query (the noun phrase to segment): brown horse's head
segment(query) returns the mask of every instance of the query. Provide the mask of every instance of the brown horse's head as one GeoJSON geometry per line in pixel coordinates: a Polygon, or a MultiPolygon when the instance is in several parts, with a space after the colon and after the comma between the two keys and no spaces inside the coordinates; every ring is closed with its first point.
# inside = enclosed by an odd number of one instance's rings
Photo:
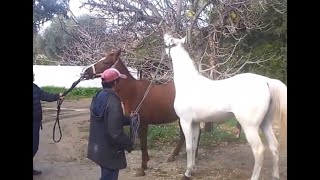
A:
{"type": "Polygon", "coordinates": [[[107,69],[111,68],[116,63],[119,58],[119,57],[121,54],[121,49],[117,50],[108,54],[97,62],[88,66],[84,71],[81,76],[85,79],[92,79],[96,77],[100,77],[98,76],[107,69]]]}

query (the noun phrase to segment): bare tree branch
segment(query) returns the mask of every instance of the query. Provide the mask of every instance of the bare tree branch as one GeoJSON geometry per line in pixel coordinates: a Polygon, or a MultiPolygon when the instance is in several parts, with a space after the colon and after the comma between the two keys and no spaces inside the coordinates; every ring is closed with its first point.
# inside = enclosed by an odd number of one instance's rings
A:
{"type": "Polygon", "coordinates": [[[167,0],[87,0],[82,4],[89,9],[98,13],[96,20],[100,20],[100,27],[78,25],[68,29],[73,29],[68,33],[76,39],[64,48],[64,55],[60,55],[61,59],[66,63],[75,64],[89,64],[96,60],[107,51],[121,47],[125,49],[122,59],[124,60],[127,66],[134,67],[142,72],[144,78],[150,79],[155,78],[160,83],[169,81],[173,78],[172,63],[167,56],[160,65],[159,63],[164,50],[163,39],[159,25],[163,21],[180,35],[187,35],[188,43],[187,49],[194,60],[199,70],[202,74],[211,78],[223,78],[231,76],[240,72],[250,65],[250,67],[259,66],[267,61],[267,57],[249,57],[246,53],[241,50],[243,42],[253,30],[266,30],[271,28],[272,24],[263,21],[262,15],[271,8],[278,12],[282,13],[286,11],[286,0],[264,0],[260,1],[238,0],[190,0],[186,1],[178,0],[173,1],[167,0]],[[105,33],[97,30],[102,28],[105,28],[105,33]],[[159,72],[156,76],[154,72],[159,67],[159,72]]]}

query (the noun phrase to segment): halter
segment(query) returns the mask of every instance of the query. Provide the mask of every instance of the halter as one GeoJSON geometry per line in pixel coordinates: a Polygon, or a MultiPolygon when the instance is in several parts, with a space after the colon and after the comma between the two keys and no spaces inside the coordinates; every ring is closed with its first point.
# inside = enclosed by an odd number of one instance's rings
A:
{"type": "Polygon", "coordinates": [[[92,78],[93,80],[96,76],[96,72],[95,67],[94,65],[96,64],[91,64],[93,65],[88,66],[92,68],[93,74],[92,78]]]}
{"type": "Polygon", "coordinates": [[[92,64],[91,65],[84,68],[80,74],[81,74],[81,76],[82,78],[84,74],[84,70],[85,71],[89,68],[91,67],[93,72],[93,75],[91,79],[93,79],[97,77],[96,71],[94,66],[96,63],[92,64]]]}
{"type": "MultiPolygon", "coordinates": [[[[92,69],[92,71],[93,75],[91,79],[95,79],[93,78],[99,77],[100,74],[96,74],[96,72],[95,65],[98,63],[94,63],[94,64],[92,64],[85,69],[87,69],[91,67],[92,69]]],[[[112,68],[116,67],[115,66],[118,62],[120,58],[118,56],[118,58],[115,63],[110,67],[112,68]]],[[[104,59],[105,59],[105,57],[101,59],[97,62],[99,62],[104,59]]]]}
{"type": "Polygon", "coordinates": [[[168,46],[166,45],[165,44],[165,49],[167,49],[168,48],[169,50],[168,54],[169,58],[171,58],[170,51],[172,50],[170,49],[177,46],[177,44],[172,44],[168,46]]]}

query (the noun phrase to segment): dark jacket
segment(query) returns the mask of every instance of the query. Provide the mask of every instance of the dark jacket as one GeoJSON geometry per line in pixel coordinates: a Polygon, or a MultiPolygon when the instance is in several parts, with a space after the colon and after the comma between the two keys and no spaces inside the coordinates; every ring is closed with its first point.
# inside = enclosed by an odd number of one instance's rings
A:
{"type": "Polygon", "coordinates": [[[60,98],[59,94],[54,94],[48,93],[44,91],[35,84],[33,82],[33,122],[40,122],[42,119],[42,110],[41,101],[45,101],[50,102],[56,101],[60,98]]]}
{"type": "Polygon", "coordinates": [[[97,94],[92,100],[90,109],[91,113],[90,118],[90,127],[89,136],[87,157],[94,162],[99,165],[106,168],[115,169],[122,169],[127,167],[127,164],[124,149],[130,152],[133,148],[133,144],[130,138],[124,133],[123,128],[124,124],[128,124],[129,123],[128,119],[124,116],[119,97],[111,90],[113,89],[106,88],[97,93],[97,94]]]}

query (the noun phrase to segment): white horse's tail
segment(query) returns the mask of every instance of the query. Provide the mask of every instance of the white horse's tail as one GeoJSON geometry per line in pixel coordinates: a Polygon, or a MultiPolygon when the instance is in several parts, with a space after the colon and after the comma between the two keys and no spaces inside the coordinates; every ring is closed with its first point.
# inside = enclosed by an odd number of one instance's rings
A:
{"type": "Polygon", "coordinates": [[[285,84],[278,80],[274,79],[269,79],[268,82],[272,100],[272,104],[270,105],[275,109],[274,113],[275,120],[280,120],[279,124],[280,132],[280,147],[285,147],[283,148],[279,148],[282,150],[286,149],[287,143],[287,87],[285,84]]]}

